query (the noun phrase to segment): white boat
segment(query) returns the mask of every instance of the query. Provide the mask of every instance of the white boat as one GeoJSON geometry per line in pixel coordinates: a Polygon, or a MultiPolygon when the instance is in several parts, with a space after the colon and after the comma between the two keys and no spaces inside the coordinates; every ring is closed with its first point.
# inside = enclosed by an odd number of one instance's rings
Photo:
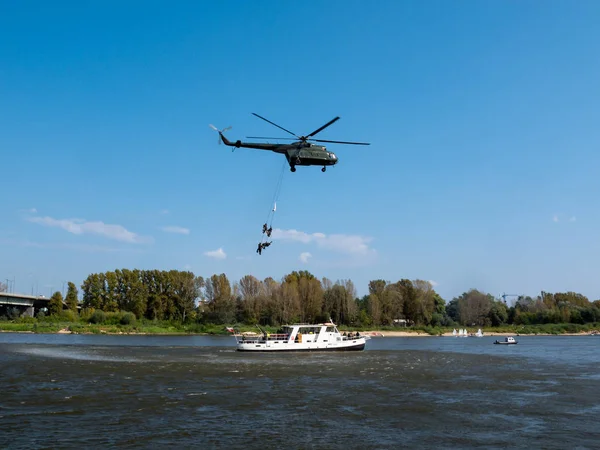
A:
{"type": "Polygon", "coordinates": [[[475,337],[483,337],[484,335],[481,329],[477,329],[479,330],[475,333],[470,335],[470,336],[475,337]]]}
{"type": "Polygon", "coordinates": [[[505,339],[506,340],[502,341],[497,340],[493,343],[496,344],[511,345],[518,344],[518,341],[515,340],[514,337],[508,336],[510,337],[505,337],[505,339]]]}
{"type": "MultiPolygon", "coordinates": [[[[270,334],[263,331],[262,335],[256,336],[247,336],[234,332],[238,351],[357,351],[364,350],[366,342],[371,337],[362,336],[358,333],[340,333],[333,321],[319,324],[298,324],[286,325],[282,327],[282,332],[277,334],[270,334]]],[[[229,332],[234,330],[228,327],[229,332]]]]}

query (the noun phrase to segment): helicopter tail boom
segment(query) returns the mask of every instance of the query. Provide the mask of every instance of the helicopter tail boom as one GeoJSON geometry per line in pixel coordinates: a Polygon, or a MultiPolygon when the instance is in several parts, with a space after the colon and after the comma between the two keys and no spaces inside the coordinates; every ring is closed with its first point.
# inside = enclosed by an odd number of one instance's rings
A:
{"type": "MultiPolygon", "coordinates": [[[[239,144],[237,146],[236,143],[231,142],[224,136],[222,132],[219,131],[219,134],[223,143],[226,145],[231,146],[235,146],[239,147],[239,144]]],[[[237,141],[238,144],[240,141],[237,141]]]]}

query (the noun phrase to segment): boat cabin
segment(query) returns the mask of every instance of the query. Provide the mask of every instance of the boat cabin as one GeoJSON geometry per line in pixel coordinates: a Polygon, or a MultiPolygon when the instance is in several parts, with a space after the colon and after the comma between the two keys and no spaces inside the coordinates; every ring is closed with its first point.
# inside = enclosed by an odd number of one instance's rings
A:
{"type": "Polygon", "coordinates": [[[335,324],[329,322],[318,324],[295,324],[282,326],[280,333],[271,334],[263,331],[262,336],[252,337],[243,336],[238,338],[238,342],[253,343],[264,343],[268,341],[272,344],[283,343],[287,344],[298,343],[324,343],[339,342],[352,339],[356,339],[356,335],[342,335],[337,328],[335,324]]]}

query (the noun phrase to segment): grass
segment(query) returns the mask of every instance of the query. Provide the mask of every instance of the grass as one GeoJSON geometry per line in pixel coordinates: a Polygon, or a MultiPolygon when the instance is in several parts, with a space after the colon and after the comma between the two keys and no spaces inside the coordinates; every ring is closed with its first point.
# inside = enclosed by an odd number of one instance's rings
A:
{"type": "MultiPolygon", "coordinates": [[[[124,318],[124,313],[107,313],[102,319],[102,323],[93,323],[89,321],[91,316],[78,318],[72,315],[37,318],[24,317],[13,320],[0,319],[0,331],[15,332],[56,333],[65,329],[73,333],[88,334],[156,334],[183,335],[190,334],[213,335],[229,335],[224,325],[213,324],[185,323],[144,319],[138,320],[130,317],[124,318]]],[[[535,335],[540,334],[557,335],[569,333],[589,332],[600,329],[600,323],[576,324],[567,323],[563,324],[507,325],[496,327],[466,327],[471,332],[478,328],[482,328],[483,332],[507,333],[525,335],[535,335]]],[[[369,326],[355,327],[342,325],[338,327],[342,332],[347,331],[359,332],[371,330],[386,331],[400,331],[425,333],[434,336],[443,334],[463,326],[451,327],[441,327],[419,326],[404,328],[389,326],[369,326]]],[[[234,324],[237,331],[244,332],[259,332],[258,328],[254,325],[234,324]]],[[[262,329],[270,333],[275,333],[279,327],[261,326],[262,329]]]]}

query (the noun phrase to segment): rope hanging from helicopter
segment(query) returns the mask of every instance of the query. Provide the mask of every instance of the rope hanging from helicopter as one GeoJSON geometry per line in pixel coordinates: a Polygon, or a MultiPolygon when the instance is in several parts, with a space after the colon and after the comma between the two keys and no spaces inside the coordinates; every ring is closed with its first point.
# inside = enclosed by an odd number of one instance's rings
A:
{"type": "Polygon", "coordinates": [[[270,236],[271,237],[273,220],[276,212],[277,204],[281,191],[284,173],[287,163],[284,159],[282,166],[273,196],[270,208],[265,221],[262,227],[262,233],[257,252],[260,255],[263,249],[271,245],[271,241],[269,241],[270,236]]]}

